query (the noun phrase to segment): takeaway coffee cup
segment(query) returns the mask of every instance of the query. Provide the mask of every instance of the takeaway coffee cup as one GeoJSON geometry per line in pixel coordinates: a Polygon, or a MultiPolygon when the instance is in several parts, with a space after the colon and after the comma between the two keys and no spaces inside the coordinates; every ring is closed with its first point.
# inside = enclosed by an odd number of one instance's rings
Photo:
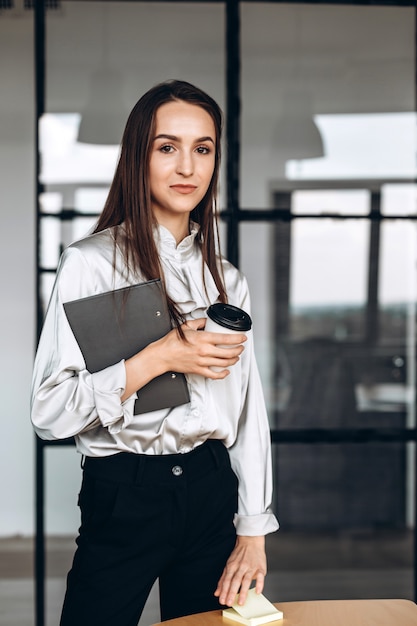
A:
{"type": "MultiPolygon", "coordinates": [[[[207,310],[207,319],[205,327],[205,331],[220,333],[244,333],[250,330],[252,326],[252,321],[248,313],[241,309],[229,304],[217,303],[210,306],[207,310]]],[[[226,368],[211,367],[215,371],[221,371],[226,368]]],[[[223,346],[219,343],[219,347],[232,347],[230,346],[223,346]]]]}

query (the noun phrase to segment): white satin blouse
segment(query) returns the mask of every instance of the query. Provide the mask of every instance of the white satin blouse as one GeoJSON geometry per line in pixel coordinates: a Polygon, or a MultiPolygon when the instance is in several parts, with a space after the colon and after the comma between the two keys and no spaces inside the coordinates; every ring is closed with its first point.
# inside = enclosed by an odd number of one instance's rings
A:
{"type": "MultiPolygon", "coordinates": [[[[123,259],[124,230],[122,225],[117,236],[118,247],[114,253],[114,228],[89,236],[69,246],[62,255],[36,355],[33,378],[31,418],[37,434],[43,439],[61,439],[74,436],[78,451],[87,456],[99,457],[123,452],[157,454],[187,453],[209,439],[220,439],[229,450],[232,466],[239,480],[239,503],[235,523],[238,535],[263,535],[276,530],[279,524],[270,509],[272,493],[272,479],[270,433],[261,384],[255,360],[251,330],[240,359],[225,380],[213,380],[195,375],[186,375],[191,402],[180,406],[138,415],[132,414],[136,393],[122,403],[125,384],[125,367],[122,361],[92,375],[86,368],[83,357],[66,318],[62,303],[144,281],[142,276],[127,276],[123,259]]],[[[168,230],[160,226],[155,234],[164,272],[168,292],[186,319],[204,318],[207,307],[218,300],[219,293],[209,270],[205,268],[206,292],[202,278],[202,256],[195,238],[199,228],[194,224],[191,234],[178,244],[168,230]]],[[[222,262],[229,303],[249,311],[250,307],[247,283],[243,275],[227,261],[222,262]]]]}

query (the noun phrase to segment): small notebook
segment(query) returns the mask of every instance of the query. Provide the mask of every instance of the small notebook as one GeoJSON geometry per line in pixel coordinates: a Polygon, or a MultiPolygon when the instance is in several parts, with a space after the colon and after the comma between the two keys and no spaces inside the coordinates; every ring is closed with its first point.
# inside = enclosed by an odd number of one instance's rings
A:
{"type": "MultiPolygon", "coordinates": [[[[166,299],[162,289],[161,281],[158,279],[64,303],[64,308],[69,323],[85,360],[88,371],[93,373],[133,356],[149,344],[167,334],[172,327],[166,299]]],[[[134,406],[134,414],[138,414],[180,405],[189,402],[189,394],[185,377],[182,373],[167,372],[151,381],[137,392],[138,397],[134,406]]]]}
{"type": "Polygon", "coordinates": [[[222,610],[222,614],[224,618],[231,621],[249,626],[259,626],[263,624],[272,623],[283,619],[283,613],[274,606],[264,595],[256,593],[255,588],[251,588],[248,592],[245,604],[241,606],[237,604],[237,600],[231,608],[222,610]]]}

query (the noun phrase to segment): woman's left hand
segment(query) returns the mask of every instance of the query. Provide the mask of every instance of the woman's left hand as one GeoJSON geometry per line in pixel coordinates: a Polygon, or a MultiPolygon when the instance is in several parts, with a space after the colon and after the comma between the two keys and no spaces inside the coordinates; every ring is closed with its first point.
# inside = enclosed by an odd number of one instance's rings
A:
{"type": "Polygon", "coordinates": [[[232,606],[236,599],[237,592],[239,595],[239,605],[243,605],[246,599],[247,593],[250,587],[252,580],[256,580],[256,592],[261,593],[264,586],[264,580],[267,570],[265,548],[265,538],[262,536],[255,537],[245,536],[238,536],[235,547],[227,562],[214,594],[215,596],[219,597],[220,604],[232,606]]]}

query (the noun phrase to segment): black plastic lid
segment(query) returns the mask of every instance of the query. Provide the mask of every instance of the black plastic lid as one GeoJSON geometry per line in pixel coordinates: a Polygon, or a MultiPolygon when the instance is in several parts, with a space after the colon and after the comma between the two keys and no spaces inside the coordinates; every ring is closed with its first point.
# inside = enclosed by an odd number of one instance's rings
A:
{"type": "Polygon", "coordinates": [[[250,317],[246,312],[239,308],[229,304],[217,303],[210,306],[207,310],[208,317],[214,322],[230,330],[238,331],[242,331],[244,332],[250,330],[252,326],[252,321],[250,317]]]}

